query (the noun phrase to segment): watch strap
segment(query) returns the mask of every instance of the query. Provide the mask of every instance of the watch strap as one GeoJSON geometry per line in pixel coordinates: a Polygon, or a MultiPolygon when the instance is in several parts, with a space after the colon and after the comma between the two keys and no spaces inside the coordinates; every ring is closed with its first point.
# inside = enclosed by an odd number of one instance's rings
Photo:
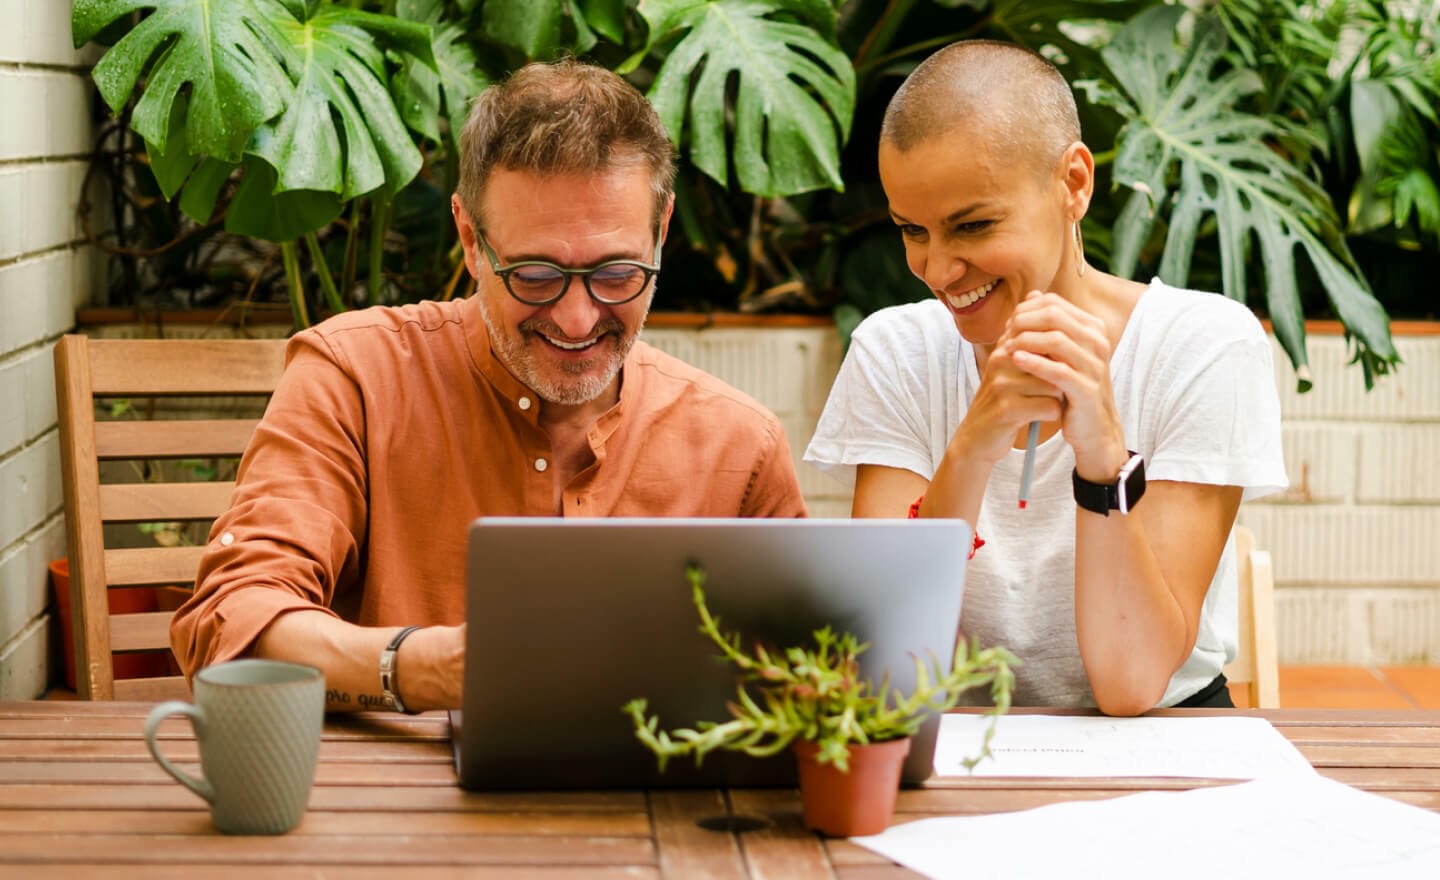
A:
{"type": "Polygon", "coordinates": [[[398,631],[380,655],[379,666],[382,695],[382,705],[395,711],[407,714],[417,714],[412,710],[408,710],[404,705],[396,685],[396,660],[399,647],[406,637],[421,627],[409,626],[398,631]]]}
{"type": "Polygon", "coordinates": [[[1074,498],[1078,506],[1091,512],[1107,517],[1112,507],[1112,499],[1115,495],[1113,484],[1091,482],[1079,476],[1078,470],[1072,470],[1072,481],[1074,498]]]}

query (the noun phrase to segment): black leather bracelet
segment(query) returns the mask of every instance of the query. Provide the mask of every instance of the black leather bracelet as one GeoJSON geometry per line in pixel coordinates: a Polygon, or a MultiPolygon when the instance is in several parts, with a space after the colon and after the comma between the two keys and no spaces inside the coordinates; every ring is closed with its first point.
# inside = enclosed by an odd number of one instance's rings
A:
{"type": "Polygon", "coordinates": [[[407,710],[401,699],[396,682],[396,660],[398,648],[407,636],[421,628],[417,626],[408,626],[399,631],[381,653],[379,664],[382,693],[382,705],[404,714],[416,714],[418,710],[407,710]]]}

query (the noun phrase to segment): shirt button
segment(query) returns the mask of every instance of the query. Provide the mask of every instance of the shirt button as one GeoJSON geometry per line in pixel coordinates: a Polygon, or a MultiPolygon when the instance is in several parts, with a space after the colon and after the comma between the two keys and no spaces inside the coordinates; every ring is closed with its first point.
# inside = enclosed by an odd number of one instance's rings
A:
{"type": "Polygon", "coordinates": [[[544,472],[548,466],[548,462],[543,458],[537,458],[534,463],[535,469],[540,472],[544,472]]]}
{"type": "Polygon", "coordinates": [[[220,545],[229,547],[234,541],[234,535],[227,531],[220,536],[220,545]]]}
{"type": "Polygon", "coordinates": [[[532,407],[532,402],[530,398],[525,396],[523,396],[518,399],[518,406],[523,411],[527,411],[532,407]]]}

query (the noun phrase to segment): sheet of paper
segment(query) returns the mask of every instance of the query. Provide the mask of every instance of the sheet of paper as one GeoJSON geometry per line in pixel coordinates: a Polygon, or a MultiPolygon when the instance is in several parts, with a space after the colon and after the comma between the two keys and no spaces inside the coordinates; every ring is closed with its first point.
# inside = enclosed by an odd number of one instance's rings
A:
{"type": "Polygon", "coordinates": [[[1167,880],[1275,880],[1294,877],[1309,880],[1434,880],[1440,876],[1440,815],[1312,775],[1269,779],[1183,792],[1152,792],[1099,801],[1062,803],[1016,813],[927,819],[895,826],[878,835],[850,839],[935,880],[975,880],[979,878],[1094,880],[1135,877],[1163,877],[1167,880]]]}
{"type": "MultiPolygon", "coordinates": [[[[1310,774],[1314,771],[1297,749],[1265,719],[1245,716],[1124,718],[1033,715],[1002,715],[990,746],[993,756],[975,767],[975,776],[1144,777],[1191,777],[1248,780],[1275,775],[1310,774]]],[[[938,776],[967,776],[962,760],[978,753],[989,717],[976,715],[944,715],[933,763],[938,776]]]]}

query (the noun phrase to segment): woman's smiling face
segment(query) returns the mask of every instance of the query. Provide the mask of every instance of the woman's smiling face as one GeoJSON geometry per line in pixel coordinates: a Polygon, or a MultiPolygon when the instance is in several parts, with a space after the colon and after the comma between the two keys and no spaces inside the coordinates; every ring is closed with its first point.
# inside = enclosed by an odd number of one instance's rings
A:
{"type": "Polygon", "coordinates": [[[999,338],[1016,305],[1031,290],[1056,291],[1061,265],[1072,265],[1073,224],[1062,174],[1063,158],[1047,173],[1037,171],[1037,163],[1032,157],[1001,155],[983,138],[967,141],[957,130],[928,138],[905,151],[882,139],[879,150],[879,171],[893,221],[900,229],[910,270],[947,306],[961,335],[974,344],[990,345],[999,338]]]}

